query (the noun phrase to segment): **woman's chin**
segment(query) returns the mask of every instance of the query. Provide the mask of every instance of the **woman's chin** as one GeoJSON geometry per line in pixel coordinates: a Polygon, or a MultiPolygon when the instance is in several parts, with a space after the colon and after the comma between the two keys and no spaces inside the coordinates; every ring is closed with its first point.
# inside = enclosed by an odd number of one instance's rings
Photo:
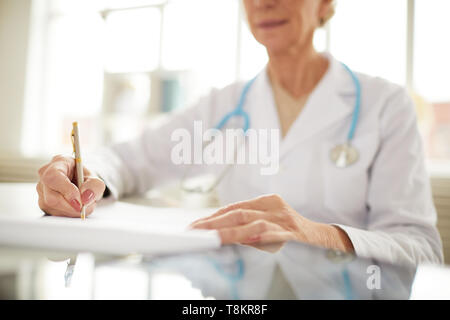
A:
{"type": "Polygon", "coordinates": [[[269,34],[260,34],[255,37],[258,42],[265,47],[269,54],[273,54],[285,52],[292,46],[292,42],[291,39],[288,39],[285,34],[276,33],[273,33],[269,34]]]}
{"type": "Polygon", "coordinates": [[[271,39],[260,43],[266,48],[266,49],[269,54],[269,55],[278,54],[285,52],[287,52],[291,46],[284,42],[280,41],[278,40],[280,39],[271,39]]]}

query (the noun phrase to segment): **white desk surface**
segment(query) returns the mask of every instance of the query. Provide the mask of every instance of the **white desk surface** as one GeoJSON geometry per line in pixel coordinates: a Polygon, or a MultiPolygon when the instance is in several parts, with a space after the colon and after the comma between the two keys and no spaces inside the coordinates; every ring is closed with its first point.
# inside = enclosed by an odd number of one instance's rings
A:
{"type": "MultiPolygon", "coordinates": [[[[161,274],[162,281],[159,287],[155,285],[157,279],[152,276],[143,282],[143,272],[141,267],[146,265],[139,262],[139,256],[131,265],[140,267],[133,272],[128,266],[121,268],[110,265],[101,266],[102,260],[107,261],[111,257],[98,255],[93,259],[86,257],[77,262],[75,273],[74,285],[71,289],[64,288],[63,279],[65,268],[65,260],[71,257],[69,252],[55,252],[51,250],[43,250],[0,247],[0,281],[4,275],[5,282],[11,274],[16,274],[17,292],[7,298],[41,299],[80,298],[154,298],[197,298],[198,290],[186,285],[186,279],[181,279],[180,275],[170,280],[179,279],[178,283],[174,284],[168,295],[150,295],[146,292],[151,288],[155,292],[166,294],[168,281],[167,275],[161,274]],[[178,295],[186,288],[186,296],[178,295]],[[141,288],[144,282],[146,288],[141,288]],[[104,284],[100,282],[104,278],[104,284]],[[120,282],[124,287],[120,288],[120,282]],[[92,288],[96,288],[94,294],[92,288]]],[[[8,183],[0,183],[0,215],[11,215],[19,213],[24,217],[37,218],[43,215],[37,204],[37,194],[34,184],[8,183]]],[[[413,284],[412,298],[427,299],[427,298],[446,299],[450,298],[450,269],[439,266],[419,266],[416,279],[413,284]]],[[[311,266],[312,270],[324,269],[322,276],[332,275],[338,268],[322,257],[322,251],[318,252],[315,266],[311,266]]],[[[295,257],[301,260],[306,257],[315,255],[315,251],[299,244],[295,257]]],[[[350,275],[354,286],[360,279],[365,285],[367,276],[364,269],[361,274],[352,272],[350,267],[350,275]]],[[[390,275],[387,269],[382,269],[383,286],[389,286],[391,282],[385,281],[396,274],[390,275]]],[[[204,276],[206,284],[215,283],[222,278],[207,278],[206,273],[197,271],[199,277],[204,276]]],[[[311,279],[306,283],[302,283],[302,290],[314,289],[315,282],[311,279]]],[[[294,280],[301,278],[301,273],[296,279],[294,271],[294,280]]],[[[187,262],[192,263],[192,259],[187,257],[187,262]]],[[[395,285],[390,292],[396,292],[395,285]]],[[[258,283],[263,280],[255,278],[258,283]]],[[[289,284],[295,286],[295,281],[289,284]]],[[[327,293],[322,298],[328,298],[327,293]]],[[[184,262],[181,256],[179,261],[184,262]]],[[[355,260],[356,266],[359,260],[355,260]]],[[[209,288],[219,289],[213,286],[209,288]]],[[[307,268],[308,264],[302,266],[307,268]]]]}
{"type": "Polygon", "coordinates": [[[43,217],[43,213],[39,208],[37,202],[37,193],[33,184],[0,184],[0,245],[26,247],[67,251],[91,252],[105,254],[121,255],[133,253],[147,254],[170,254],[217,248],[221,245],[216,231],[192,230],[188,228],[189,224],[195,220],[211,213],[211,210],[196,210],[180,208],[163,208],[138,205],[122,202],[106,202],[100,203],[95,212],[85,220],[63,217],[43,217]]]}

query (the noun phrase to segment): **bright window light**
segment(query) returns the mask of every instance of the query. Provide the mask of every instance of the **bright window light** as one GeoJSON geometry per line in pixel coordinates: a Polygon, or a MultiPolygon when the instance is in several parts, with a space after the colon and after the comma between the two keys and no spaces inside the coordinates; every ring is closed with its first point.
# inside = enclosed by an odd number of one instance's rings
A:
{"type": "Polygon", "coordinates": [[[257,42],[251,33],[248,24],[245,20],[242,20],[241,25],[241,47],[239,73],[239,78],[247,80],[252,78],[256,76],[264,67],[268,63],[268,58],[266,50],[264,46],[257,42]]]}
{"type": "Polygon", "coordinates": [[[368,0],[364,1],[358,0],[337,1],[336,14],[330,21],[331,25],[330,48],[331,53],[339,60],[349,65],[353,70],[366,73],[373,76],[379,76],[398,84],[405,85],[406,79],[406,38],[407,4],[406,0],[368,0]]]}
{"type": "MultiPolygon", "coordinates": [[[[69,133],[72,121],[79,121],[82,132],[82,143],[86,152],[102,144],[114,142],[133,136],[147,123],[161,117],[167,111],[195,104],[201,96],[208,94],[213,87],[221,88],[238,80],[249,80],[258,74],[269,61],[265,48],[254,39],[247,25],[242,0],[96,0],[85,1],[65,0],[48,0],[42,8],[42,36],[40,58],[33,60],[39,68],[31,66],[28,70],[37,70],[27,79],[37,84],[27,103],[38,111],[27,112],[24,128],[22,151],[28,156],[41,152],[46,155],[70,151],[69,133]],[[108,131],[110,127],[116,127],[116,123],[122,123],[123,133],[115,136],[108,131]],[[123,89],[117,90],[117,83],[123,89]]],[[[427,154],[430,159],[450,159],[450,149],[448,139],[450,132],[450,62],[450,43],[446,38],[450,23],[446,16],[450,10],[450,0],[396,0],[338,0],[335,14],[327,27],[317,30],[314,39],[314,46],[319,51],[329,50],[337,59],[347,64],[355,71],[381,77],[401,85],[406,85],[408,3],[415,3],[413,63],[413,93],[418,113],[419,125],[427,147],[427,154]]]]}
{"type": "Polygon", "coordinates": [[[415,17],[415,49],[414,72],[414,85],[418,93],[422,95],[432,102],[450,102],[450,43],[449,39],[450,23],[448,16],[450,12],[450,1],[446,0],[416,0],[415,17]]]}
{"type": "Polygon", "coordinates": [[[414,42],[413,87],[415,91],[421,125],[422,134],[426,142],[428,157],[433,160],[431,167],[442,168],[441,160],[448,168],[450,157],[450,64],[449,60],[450,54],[450,41],[448,41],[450,26],[448,15],[450,11],[450,1],[446,0],[415,0],[414,42]]]}
{"type": "Polygon", "coordinates": [[[160,35],[161,14],[159,9],[155,8],[147,8],[143,9],[139,9],[119,11],[114,11],[108,14],[106,20],[106,62],[105,69],[110,72],[152,71],[158,67],[159,59],[160,35]]]}
{"type": "Polygon", "coordinates": [[[162,67],[166,70],[190,70],[194,73],[191,77],[196,85],[191,89],[196,91],[196,96],[207,93],[211,87],[223,87],[236,79],[236,57],[237,53],[236,44],[238,9],[238,2],[226,0],[184,0],[182,1],[171,1],[164,9],[163,43],[162,58],[162,67]]]}
{"type": "Polygon", "coordinates": [[[100,16],[94,13],[89,13],[79,16],[57,16],[49,22],[48,41],[49,45],[45,62],[46,69],[44,76],[44,93],[42,103],[44,117],[41,129],[43,133],[43,145],[41,149],[49,153],[64,152],[64,145],[70,144],[67,131],[66,124],[63,120],[67,118],[70,125],[70,119],[82,119],[96,116],[101,111],[103,88],[103,51],[102,44],[103,34],[102,30],[103,22],[100,16]]]}

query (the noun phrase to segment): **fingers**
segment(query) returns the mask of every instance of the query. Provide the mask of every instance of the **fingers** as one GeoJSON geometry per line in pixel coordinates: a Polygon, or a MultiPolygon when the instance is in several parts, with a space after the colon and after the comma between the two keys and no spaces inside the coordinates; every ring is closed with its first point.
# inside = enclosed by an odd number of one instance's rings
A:
{"type": "Polygon", "coordinates": [[[102,197],[106,187],[104,183],[101,179],[94,177],[87,177],[84,182],[81,188],[80,187],[81,199],[81,203],[84,205],[89,205],[93,203],[95,203],[95,201],[99,201],[102,197]]]}
{"type": "Polygon", "coordinates": [[[284,242],[293,240],[297,240],[296,239],[293,233],[286,231],[268,231],[261,234],[252,236],[250,237],[245,241],[242,242],[245,244],[270,244],[284,242]]]}
{"type": "Polygon", "coordinates": [[[291,210],[281,197],[275,194],[271,194],[245,201],[235,203],[222,208],[212,215],[198,220],[191,224],[191,227],[201,229],[217,229],[223,244],[237,243],[250,244],[261,244],[283,242],[296,239],[295,231],[298,224],[297,218],[297,214],[291,210]]]}
{"type": "Polygon", "coordinates": [[[284,204],[282,199],[279,195],[273,194],[268,194],[270,195],[265,195],[252,199],[244,201],[237,202],[226,206],[220,209],[215,213],[207,217],[199,219],[193,222],[194,223],[202,222],[206,220],[220,216],[232,211],[240,209],[257,210],[262,211],[266,211],[271,208],[283,205],[284,204]]]}
{"type": "Polygon", "coordinates": [[[86,206],[85,210],[86,216],[88,216],[92,214],[95,209],[97,204],[95,203],[97,202],[92,202],[92,203],[86,206]]]}
{"type": "Polygon", "coordinates": [[[201,222],[220,216],[229,212],[232,211],[240,209],[246,209],[250,210],[254,209],[256,210],[255,204],[255,200],[260,199],[258,198],[250,200],[237,202],[226,206],[218,210],[218,211],[211,215],[197,220],[193,222],[193,224],[201,222]]]}
{"type": "MultiPolygon", "coordinates": [[[[221,239],[222,244],[243,243],[248,243],[249,239],[255,238],[264,233],[270,231],[282,231],[281,227],[273,223],[263,220],[258,220],[251,223],[244,225],[236,227],[227,228],[219,229],[218,232],[221,239]]],[[[256,241],[250,241],[251,242],[257,242],[256,241]]]]}
{"type": "Polygon", "coordinates": [[[232,210],[241,209],[252,209],[257,210],[266,211],[272,208],[275,208],[283,206],[285,204],[283,200],[279,195],[275,194],[267,194],[269,195],[264,195],[248,200],[234,203],[219,210],[218,213],[222,214],[228,212],[232,210]]]}
{"type": "Polygon", "coordinates": [[[57,209],[65,213],[65,215],[75,217],[80,215],[81,208],[81,204],[75,200],[70,203],[59,193],[44,185],[43,188],[43,193],[45,204],[48,209],[57,209]]]}
{"type": "Polygon", "coordinates": [[[71,182],[69,174],[71,170],[69,162],[64,160],[56,161],[47,166],[44,170],[40,171],[40,182],[48,188],[52,189],[54,191],[59,193],[76,209],[76,202],[81,203],[81,199],[79,190],[76,185],[71,182]]]}
{"type": "Polygon", "coordinates": [[[75,160],[71,157],[57,156],[50,162],[38,170],[40,180],[36,188],[39,195],[39,207],[48,214],[72,217],[80,217],[81,207],[85,206],[87,216],[91,214],[96,206],[95,202],[101,199],[105,189],[105,185],[102,180],[92,176],[89,170],[84,167],[84,182],[80,189],[75,184],[70,181],[74,179],[75,160]]]}
{"type": "MultiPolygon", "coordinates": [[[[69,217],[80,218],[81,209],[81,205],[76,209],[71,206],[65,199],[62,195],[47,187],[41,183],[38,183],[37,188],[36,187],[39,197],[38,205],[41,209],[48,214],[56,216],[64,216],[69,217]]],[[[94,202],[86,206],[86,215],[90,215],[94,210],[96,206],[96,202],[94,202]]]]}
{"type": "Polygon", "coordinates": [[[41,183],[38,183],[37,188],[36,188],[39,196],[39,200],[38,202],[39,206],[45,213],[53,215],[62,216],[76,217],[80,215],[81,205],[78,204],[79,210],[72,207],[65,199],[62,195],[58,193],[47,187],[41,183]]]}
{"type": "Polygon", "coordinates": [[[230,227],[247,224],[257,220],[265,219],[270,221],[272,219],[268,213],[262,211],[254,210],[236,209],[215,217],[210,217],[205,219],[201,221],[195,222],[191,225],[192,228],[205,229],[218,229],[230,227]]]}
{"type": "Polygon", "coordinates": [[[258,200],[261,198],[256,198],[254,199],[233,203],[224,207],[217,211],[213,216],[216,216],[221,215],[234,210],[241,209],[252,209],[256,210],[260,209],[264,209],[265,208],[261,208],[258,204],[258,200]]]}

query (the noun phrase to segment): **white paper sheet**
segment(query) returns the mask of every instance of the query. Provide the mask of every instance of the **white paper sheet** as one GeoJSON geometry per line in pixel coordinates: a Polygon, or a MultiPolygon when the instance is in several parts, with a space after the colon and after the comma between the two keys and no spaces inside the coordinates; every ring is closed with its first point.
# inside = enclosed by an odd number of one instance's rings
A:
{"type": "Polygon", "coordinates": [[[84,221],[80,219],[48,216],[39,218],[32,218],[15,214],[0,215],[0,245],[9,245],[82,252],[86,251],[120,255],[133,253],[150,254],[166,254],[216,248],[220,246],[220,240],[216,231],[192,230],[187,228],[190,223],[198,218],[210,214],[215,210],[193,210],[173,208],[159,208],[135,205],[122,202],[117,202],[97,207],[95,212],[84,221]]]}

